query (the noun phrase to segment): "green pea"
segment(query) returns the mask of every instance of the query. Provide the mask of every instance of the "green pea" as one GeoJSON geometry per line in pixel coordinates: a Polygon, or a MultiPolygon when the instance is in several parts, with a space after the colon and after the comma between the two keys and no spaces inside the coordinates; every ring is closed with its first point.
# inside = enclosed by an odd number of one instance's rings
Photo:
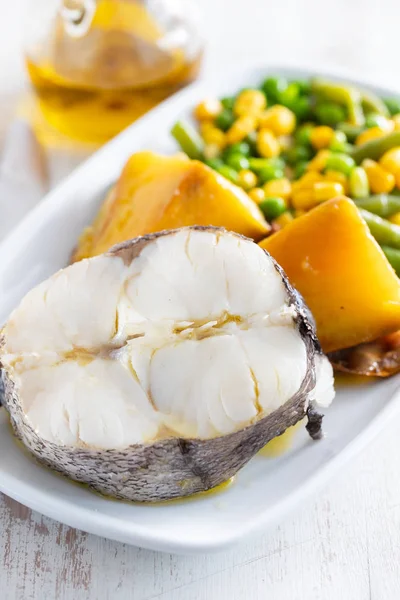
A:
{"type": "Polygon", "coordinates": [[[228,155],[229,154],[241,154],[247,157],[249,157],[251,153],[250,143],[246,142],[239,142],[227,147],[226,150],[224,154],[228,155]]]}
{"type": "Polygon", "coordinates": [[[296,83],[299,89],[300,94],[303,95],[309,95],[311,91],[311,85],[309,80],[305,80],[302,79],[298,80],[294,80],[293,83],[296,83]]]}
{"type": "Polygon", "coordinates": [[[331,126],[336,126],[340,122],[346,120],[346,113],[345,109],[341,106],[332,102],[320,102],[315,108],[315,115],[317,119],[321,124],[331,126]]]}
{"type": "Polygon", "coordinates": [[[252,171],[258,175],[263,171],[264,171],[266,175],[269,171],[273,172],[276,168],[278,171],[283,173],[285,166],[285,161],[280,157],[268,158],[270,159],[262,158],[249,158],[249,167],[252,171]]]}
{"type": "Polygon", "coordinates": [[[223,162],[220,158],[212,158],[204,161],[206,165],[213,169],[218,171],[221,166],[223,166],[224,163],[223,162]]]}
{"type": "Polygon", "coordinates": [[[297,163],[294,168],[294,172],[293,174],[295,179],[299,179],[306,171],[307,169],[308,161],[302,160],[297,163]]]}
{"type": "Polygon", "coordinates": [[[333,133],[331,142],[329,146],[329,149],[335,152],[345,152],[345,150],[344,149],[347,143],[347,138],[344,132],[338,130],[333,133]]]}
{"type": "Polygon", "coordinates": [[[314,126],[310,124],[306,124],[301,126],[300,126],[295,133],[295,140],[298,145],[302,146],[306,146],[310,145],[310,139],[312,130],[313,132],[314,126]]]}
{"type": "Polygon", "coordinates": [[[285,105],[295,114],[298,121],[304,121],[308,120],[311,116],[312,112],[312,106],[310,98],[306,96],[300,96],[291,102],[285,105]]]}
{"type": "Polygon", "coordinates": [[[276,103],[281,93],[287,88],[288,84],[286,78],[282,77],[267,77],[264,81],[261,87],[268,99],[270,103],[276,103]]]}
{"type": "Polygon", "coordinates": [[[349,175],[352,169],[355,165],[355,161],[352,157],[342,153],[333,153],[327,158],[326,165],[326,170],[333,170],[341,172],[345,174],[345,175],[349,175]]]}
{"type": "Polygon", "coordinates": [[[288,150],[285,156],[287,160],[288,164],[292,165],[296,164],[299,160],[306,161],[311,160],[313,153],[309,146],[301,145],[296,145],[288,150]]]}
{"type": "Polygon", "coordinates": [[[383,99],[385,104],[387,107],[391,115],[394,115],[400,112],[400,98],[394,97],[390,98],[387,98],[383,99]]]}
{"type": "Polygon", "coordinates": [[[238,179],[238,174],[236,170],[231,167],[227,165],[223,165],[218,168],[218,172],[227,179],[233,182],[233,183],[237,183],[238,179]]]}
{"type": "Polygon", "coordinates": [[[241,154],[237,153],[231,153],[226,159],[226,164],[230,167],[231,167],[237,171],[239,171],[243,169],[248,169],[249,167],[249,159],[245,156],[241,154]]]}
{"type": "Polygon", "coordinates": [[[279,216],[286,211],[286,203],[282,198],[278,197],[268,197],[263,200],[259,205],[259,207],[268,221],[275,219],[279,216]]]}
{"type": "Polygon", "coordinates": [[[366,116],[365,124],[367,128],[375,127],[375,126],[384,128],[387,122],[387,119],[383,116],[379,114],[375,113],[371,113],[366,116]]]}
{"type": "Polygon", "coordinates": [[[278,94],[278,101],[283,105],[290,108],[295,102],[299,98],[300,90],[298,84],[294,82],[292,82],[284,89],[278,94]]]}
{"type": "Polygon", "coordinates": [[[224,109],[215,119],[215,125],[219,128],[224,131],[226,131],[231,127],[235,120],[235,117],[232,111],[227,109],[224,109]]]}
{"type": "Polygon", "coordinates": [[[279,179],[284,177],[284,171],[280,168],[273,165],[268,165],[263,168],[259,173],[259,182],[261,185],[267,182],[275,179],[279,179]]]}

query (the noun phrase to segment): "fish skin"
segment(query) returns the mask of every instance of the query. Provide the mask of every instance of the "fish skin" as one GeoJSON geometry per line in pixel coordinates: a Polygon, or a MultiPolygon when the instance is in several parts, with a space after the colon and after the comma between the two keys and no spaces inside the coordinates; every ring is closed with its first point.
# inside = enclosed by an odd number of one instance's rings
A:
{"type": "MultiPolygon", "coordinates": [[[[5,369],[1,370],[5,391],[4,404],[9,414],[16,435],[40,462],[58,472],[76,481],[87,484],[99,493],[119,499],[140,502],[154,502],[187,496],[213,488],[232,477],[268,442],[305,417],[309,407],[309,396],[315,385],[315,359],[322,353],[315,331],[315,326],[310,312],[299,293],[291,286],[281,267],[272,259],[273,263],[283,280],[289,298],[297,310],[296,324],[306,346],[307,358],[307,368],[306,375],[298,391],[287,402],[267,416],[234,433],[206,440],[181,438],[176,436],[152,443],[132,445],[122,450],[99,450],[88,448],[74,448],[45,441],[36,433],[26,418],[13,382],[5,369]]],[[[112,248],[107,254],[122,256],[123,260],[131,262],[139,254],[145,245],[158,237],[171,234],[175,231],[160,232],[125,242],[112,248]]],[[[186,228],[204,231],[226,231],[220,228],[198,227],[186,228]]],[[[0,340],[0,355],[4,340],[0,340]]]]}

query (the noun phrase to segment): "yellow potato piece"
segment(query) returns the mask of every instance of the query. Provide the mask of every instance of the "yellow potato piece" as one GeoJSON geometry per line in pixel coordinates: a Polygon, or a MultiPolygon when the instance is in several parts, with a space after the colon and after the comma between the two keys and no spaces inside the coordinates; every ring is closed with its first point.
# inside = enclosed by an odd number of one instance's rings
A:
{"type": "Polygon", "coordinates": [[[208,225],[221,226],[259,241],[267,234],[270,228],[259,209],[244,191],[199,161],[189,160],[185,155],[167,156],[157,155],[151,152],[142,152],[133,155],[128,161],[117,183],[103,204],[93,224],[83,232],[73,257],[73,261],[103,253],[115,244],[144,234],[191,225],[208,225]]]}
{"type": "Polygon", "coordinates": [[[275,258],[285,271],[290,281],[304,297],[316,320],[318,337],[325,353],[367,342],[394,331],[400,329],[400,281],[368,229],[352,201],[342,197],[324,203],[289,224],[283,229],[259,243],[275,258]]]}

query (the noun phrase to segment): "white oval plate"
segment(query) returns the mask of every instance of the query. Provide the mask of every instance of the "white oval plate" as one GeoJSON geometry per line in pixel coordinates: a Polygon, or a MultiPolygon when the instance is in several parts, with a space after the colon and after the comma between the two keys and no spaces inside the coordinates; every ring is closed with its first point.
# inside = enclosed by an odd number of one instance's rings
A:
{"type": "MultiPolygon", "coordinates": [[[[278,458],[255,457],[238,475],[234,484],[223,492],[190,500],[156,505],[136,505],[103,498],[37,464],[13,438],[4,409],[0,409],[0,490],[20,502],[52,518],[85,531],[146,548],[171,552],[188,553],[221,550],[256,532],[260,532],[280,520],[309,495],[313,493],[357,451],[367,444],[399,407],[398,376],[387,380],[338,387],[337,396],[324,421],[325,439],[319,442],[312,442],[304,431],[299,431],[292,449],[278,458]]],[[[245,86],[258,83],[268,74],[282,73],[290,77],[308,77],[314,73],[293,69],[249,67],[245,70],[194,85],[165,102],[105,146],[64,181],[36,208],[0,246],[0,323],[5,321],[9,313],[30,288],[66,264],[82,228],[92,220],[106,189],[117,177],[130,154],[141,149],[169,152],[176,150],[168,132],[177,118],[188,116],[195,102],[208,95],[228,95],[245,86]]],[[[394,95],[394,91],[374,88],[379,94],[394,95]]],[[[365,83],[352,80],[357,84],[369,87],[365,83]]]]}

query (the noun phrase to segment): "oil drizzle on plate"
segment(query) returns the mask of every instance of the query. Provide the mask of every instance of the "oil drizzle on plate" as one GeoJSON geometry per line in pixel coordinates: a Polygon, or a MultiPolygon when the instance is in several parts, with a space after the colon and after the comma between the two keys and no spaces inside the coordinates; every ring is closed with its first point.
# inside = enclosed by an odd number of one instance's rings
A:
{"type": "Polygon", "coordinates": [[[259,451],[258,456],[262,456],[272,458],[279,456],[288,450],[292,445],[293,439],[295,435],[297,430],[304,424],[304,419],[303,419],[297,423],[293,426],[289,427],[284,433],[279,436],[274,438],[269,442],[259,451]]]}

